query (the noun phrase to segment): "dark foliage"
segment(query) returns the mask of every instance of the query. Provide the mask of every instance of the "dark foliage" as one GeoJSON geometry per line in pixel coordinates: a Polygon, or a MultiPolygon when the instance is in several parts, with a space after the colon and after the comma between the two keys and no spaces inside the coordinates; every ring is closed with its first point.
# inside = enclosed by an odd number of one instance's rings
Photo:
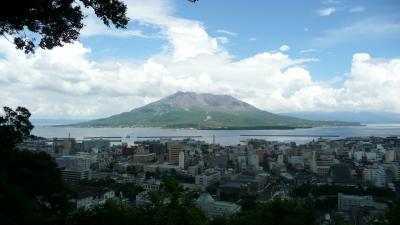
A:
{"type": "Polygon", "coordinates": [[[383,217],[386,224],[390,225],[394,225],[399,223],[400,219],[400,202],[395,202],[397,203],[392,203],[386,210],[383,217]]]}
{"type": "Polygon", "coordinates": [[[399,224],[400,218],[400,203],[399,201],[395,201],[390,204],[389,205],[382,214],[378,215],[374,220],[373,225],[395,225],[399,224]]]}
{"type": "Polygon", "coordinates": [[[148,225],[173,225],[177,224],[198,225],[204,225],[208,222],[203,212],[194,206],[190,199],[193,199],[193,193],[184,193],[183,188],[178,181],[172,178],[164,178],[159,191],[152,192],[151,197],[154,206],[150,207],[126,207],[113,202],[108,202],[104,205],[98,206],[88,210],[80,210],[72,214],[67,220],[67,224],[74,225],[82,224],[89,225],[116,224],[114,225],[125,224],[148,225]]]}
{"type": "Polygon", "coordinates": [[[68,192],[62,180],[60,172],[56,165],[48,154],[44,153],[35,153],[16,149],[12,151],[4,151],[1,156],[0,161],[0,224],[62,224],[66,215],[70,209],[70,205],[68,201],[68,192]]]}
{"type": "Polygon", "coordinates": [[[16,144],[22,141],[24,137],[30,136],[30,132],[33,128],[33,126],[29,120],[31,113],[26,108],[22,107],[18,107],[15,111],[10,108],[5,106],[3,107],[4,111],[4,115],[0,117],[0,152],[9,149],[9,150],[14,148],[16,144]]]}
{"type": "Polygon", "coordinates": [[[241,209],[241,210],[246,211],[250,211],[255,209],[257,205],[256,201],[256,197],[255,195],[251,195],[247,194],[243,196],[240,201],[241,209]]]}
{"type": "Polygon", "coordinates": [[[144,209],[138,209],[140,208],[134,210],[130,208],[123,206],[109,200],[106,204],[97,206],[91,209],[87,210],[81,209],[69,215],[67,219],[66,223],[70,225],[107,225],[112,224],[117,225],[128,224],[145,225],[147,220],[152,217],[146,213],[144,209]]]}
{"type": "Polygon", "coordinates": [[[315,211],[313,206],[310,202],[306,201],[294,200],[284,200],[276,199],[270,203],[262,204],[258,204],[253,210],[247,211],[243,211],[234,215],[230,219],[229,224],[234,225],[250,224],[253,225],[309,225],[314,223],[316,219],[315,211]]]}
{"type": "Polygon", "coordinates": [[[60,172],[56,165],[48,154],[44,153],[37,153],[16,149],[15,145],[22,141],[24,137],[29,136],[33,127],[29,120],[30,112],[25,108],[19,107],[14,111],[8,107],[4,107],[5,115],[0,117],[0,176],[0,224],[62,224],[66,215],[70,211],[70,206],[68,200],[68,192],[63,183],[60,172]]]}
{"type": "Polygon", "coordinates": [[[37,43],[42,49],[51,49],[57,46],[61,46],[65,43],[70,43],[76,40],[79,36],[81,30],[84,26],[82,22],[85,16],[82,11],[81,6],[93,9],[96,16],[100,18],[106,26],[113,24],[118,28],[125,28],[128,22],[126,14],[127,7],[122,1],[116,0],[18,0],[4,2],[0,8],[0,35],[10,35],[14,38],[13,42],[17,49],[25,50],[25,53],[34,53],[36,42],[35,38],[39,39],[37,43]],[[31,34],[29,38],[27,34],[31,34]]]}

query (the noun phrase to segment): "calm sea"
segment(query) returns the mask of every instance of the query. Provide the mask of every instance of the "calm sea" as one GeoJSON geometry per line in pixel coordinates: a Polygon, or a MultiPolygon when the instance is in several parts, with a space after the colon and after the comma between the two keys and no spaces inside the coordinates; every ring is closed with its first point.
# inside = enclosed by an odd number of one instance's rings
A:
{"type": "Polygon", "coordinates": [[[215,142],[224,145],[234,145],[251,138],[263,139],[273,141],[281,141],[286,142],[293,141],[300,144],[308,142],[321,136],[327,136],[327,138],[340,138],[358,136],[362,137],[371,136],[385,137],[388,136],[400,136],[400,124],[369,124],[364,126],[344,127],[321,127],[304,129],[284,130],[206,130],[184,129],[171,129],[149,128],[76,128],[64,127],[36,126],[32,133],[35,135],[49,138],[56,137],[60,138],[69,136],[81,140],[87,137],[121,137],[123,142],[132,143],[138,140],[151,139],[155,139],[159,137],[172,137],[177,138],[191,136],[198,140],[202,140],[212,144],[214,136],[215,142]]]}

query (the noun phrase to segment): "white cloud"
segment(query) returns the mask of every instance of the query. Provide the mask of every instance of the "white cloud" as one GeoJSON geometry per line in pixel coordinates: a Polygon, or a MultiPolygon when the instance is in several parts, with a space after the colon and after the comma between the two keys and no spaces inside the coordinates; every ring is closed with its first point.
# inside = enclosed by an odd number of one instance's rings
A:
{"type": "Polygon", "coordinates": [[[356,6],[351,8],[350,7],[349,12],[354,13],[361,12],[365,11],[365,8],[362,6],[356,6]]]}
{"type": "Polygon", "coordinates": [[[327,7],[329,8],[325,8],[317,10],[316,13],[321,16],[328,16],[335,12],[336,10],[336,8],[332,7],[327,7]]]}
{"type": "Polygon", "coordinates": [[[283,52],[290,50],[290,47],[287,45],[283,45],[278,49],[283,52]]]}
{"type": "Polygon", "coordinates": [[[220,29],[215,32],[219,33],[231,36],[236,36],[237,34],[237,33],[230,31],[222,29],[220,29]]]}
{"type": "Polygon", "coordinates": [[[84,19],[83,23],[85,24],[84,28],[82,29],[81,36],[85,37],[92,36],[100,35],[105,36],[126,37],[138,37],[147,38],[151,37],[149,35],[145,35],[142,30],[136,29],[118,29],[105,26],[103,23],[99,22],[100,20],[93,13],[89,12],[88,11],[88,16],[84,19]]]}
{"type": "Polygon", "coordinates": [[[302,49],[304,50],[300,50],[299,53],[302,54],[306,54],[318,51],[315,49],[302,49]]]}
{"type": "MultiPolygon", "coordinates": [[[[255,105],[260,108],[274,112],[303,111],[323,111],[376,110],[400,112],[400,59],[376,59],[365,53],[354,55],[349,73],[343,77],[342,85],[333,85],[329,82],[314,81],[309,71],[305,68],[306,63],[318,61],[312,58],[293,58],[283,52],[262,52],[238,61],[220,46],[221,37],[211,37],[200,22],[181,19],[173,16],[173,8],[164,1],[142,1],[131,15],[136,16],[136,20],[148,26],[154,26],[160,29],[163,36],[168,42],[168,49],[142,61],[131,59],[119,59],[97,62],[89,59],[88,54],[91,50],[79,43],[67,44],[62,48],[45,51],[39,48],[35,55],[27,56],[3,39],[0,39],[0,101],[3,105],[15,106],[22,105],[28,107],[36,117],[101,117],[126,111],[143,105],[173,93],[177,90],[229,94],[255,105]]],[[[139,2],[129,1],[130,5],[139,2]]]]}
{"type": "Polygon", "coordinates": [[[173,16],[174,10],[173,2],[170,0],[148,0],[144,1],[138,0],[131,0],[126,1],[128,8],[128,17],[143,24],[154,26],[161,29],[161,33],[168,41],[168,48],[172,49],[172,54],[175,61],[184,60],[188,58],[195,57],[202,54],[209,55],[213,54],[219,51],[217,39],[209,36],[201,22],[184,19],[173,16]]]}
{"type": "Polygon", "coordinates": [[[347,98],[344,102],[348,104],[352,108],[361,108],[365,110],[374,111],[378,109],[384,109],[385,111],[400,112],[400,59],[391,59],[387,60],[383,59],[373,59],[368,53],[360,53],[353,56],[352,67],[347,79],[344,84],[342,95],[346,96],[355,96],[352,98],[347,98]]]}
{"type": "Polygon", "coordinates": [[[346,42],[358,41],[364,39],[371,39],[385,37],[398,37],[400,34],[400,22],[396,21],[387,20],[379,18],[369,18],[371,19],[362,20],[354,23],[347,26],[337,28],[325,31],[323,35],[312,40],[313,43],[317,45],[330,45],[339,43],[346,42]]]}
{"type": "Polygon", "coordinates": [[[126,30],[118,30],[105,27],[101,22],[91,11],[86,9],[86,13],[90,15],[86,20],[87,25],[82,32],[83,36],[100,35],[106,35],[124,37],[137,36],[147,38],[163,38],[167,40],[167,44],[166,49],[171,49],[174,59],[177,61],[203,54],[209,55],[218,51],[218,41],[227,41],[227,39],[221,40],[209,36],[205,30],[201,22],[184,19],[173,16],[174,10],[173,2],[170,0],[148,0],[144,1],[138,0],[125,0],[128,8],[127,14],[131,21],[137,22],[144,27],[149,26],[160,30],[159,35],[149,35],[138,29],[129,28],[126,30]]]}
{"type": "Polygon", "coordinates": [[[257,39],[253,37],[251,37],[247,39],[249,40],[247,41],[256,41],[257,39]]]}

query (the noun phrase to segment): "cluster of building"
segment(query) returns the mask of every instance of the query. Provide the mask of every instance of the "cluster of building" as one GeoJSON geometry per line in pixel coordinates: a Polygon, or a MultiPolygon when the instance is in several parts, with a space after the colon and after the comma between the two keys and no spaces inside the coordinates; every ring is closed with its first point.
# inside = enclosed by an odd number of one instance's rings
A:
{"type": "MultiPolygon", "coordinates": [[[[285,143],[254,139],[250,139],[245,143],[233,146],[221,146],[191,139],[177,140],[169,139],[147,140],[130,145],[105,138],[94,138],[78,141],[72,138],[36,139],[28,139],[19,147],[35,151],[44,151],[53,156],[59,167],[65,180],[73,181],[110,178],[122,183],[131,183],[142,186],[145,191],[137,196],[137,205],[148,203],[146,197],[150,191],[158,190],[161,177],[166,176],[174,176],[181,180],[186,188],[198,190],[203,193],[195,202],[210,216],[231,214],[240,210],[239,201],[244,195],[256,195],[258,201],[265,202],[277,197],[290,199],[290,190],[294,187],[307,183],[319,185],[333,185],[362,188],[371,187],[388,188],[399,194],[400,174],[400,139],[396,137],[355,137],[342,139],[319,139],[300,145],[293,142],[285,143]]],[[[386,205],[374,201],[374,196],[362,196],[339,194],[336,211],[341,212],[348,212],[356,206],[363,206],[381,210],[386,205]]],[[[97,194],[92,202],[102,202],[98,199],[109,198],[112,194],[101,197],[97,194]]],[[[86,207],[94,203],[80,204],[86,207]]]]}

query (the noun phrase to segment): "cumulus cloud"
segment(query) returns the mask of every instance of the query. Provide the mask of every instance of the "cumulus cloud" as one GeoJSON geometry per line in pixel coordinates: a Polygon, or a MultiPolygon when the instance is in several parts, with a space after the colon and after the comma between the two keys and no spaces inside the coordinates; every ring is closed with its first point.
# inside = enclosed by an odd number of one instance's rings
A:
{"type": "Polygon", "coordinates": [[[327,8],[323,8],[316,11],[317,14],[321,16],[328,16],[335,12],[336,10],[337,9],[333,7],[329,7],[327,8]]]}
{"type": "MultiPolygon", "coordinates": [[[[130,0],[125,2],[128,8],[127,14],[130,19],[139,23],[140,26],[147,27],[151,27],[160,30],[160,35],[146,35],[142,30],[138,29],[118,30],[105,27],[98,18],[94,15],[92,11],[86,9],[86,13],[90,15],[86,20],[87,25],[82,32],[83,36],[106,35],[124,37],[134,36],[148,38],[161,38],[167,40],[167,46],[164,47],[172,51],[174,60],[178,61],[203,54],[210,55],[219,50],[217,42],[225,43],[229,40],[226,38],[219,39],[209,36],[201,22],[197,21],[180,18],[173,16],[174,12],[173,2],[170,0],[148,0],[144,1],[138,0],[130,0]]],[[[219,31],[232,35],[235,33],[224,30],[219,31]]]]}
{"type": "MultiPolygon", "coordinates": [[[[221,38],[210,36],[200,22],[181,19],[174,16],[173,8],[164,1],[148,0],[131,7],[136,12],[129,12],[131,17],[136,16],[136,20],[143,24],[157,27],[167,42],[167,49],[142,61],[135,59],[116,59],[99,62],[91,60],[88,55],[92,50],[78,42],[46,51],[39,49],[35,55],[27,56],[3,39],[0,39],[0,103],[14,107],[21,105],[28,107],[36,117],[63,117],[68,118],[81,117],[101,117],[127,111],[159,99],[180,90],[221,94],[229,94],[265,110],[276,112],[303,111],[317,111],[380,110],[400,113],[400,59],[377,59],[365,53],[355,54],[348,74],[344,77],[342,85],[331,86],[329,82],[318,82],[312,79],[312,75],[306,68],[306,64],[318,60],[313,58],[294,58],[283,52],[263,52],[238,60],[221,47],[221,38]]],[[[131,5],[137,1],[129,1],[131,5]]]]}
{"type": "Polygon", "coordinates": [[[345,103],[350,107],[355,108],[362,108],[368,111],[369,110],[373,111],[377,109],[382,109],[393,112],[400,112],[400,59],[396,58],[387,60],[383,59],[375,59],[366,53],[360,53],[353,56],[351,72],[350,70],[349,77],[344,83],[343,91],[341,94],[345,96],[354,96],[354,98],[346,99],[345,103]]]}
{"type": "MultiPolygon", "coordinates": [[[[94,13],[89,11],[87,14],[88,16],[85,18],[83,23],[85,24],[84,28],[82,29],[81,36],[85,37],[90,36],[95,36],[100,35],[105,36],[126,37],[135,37],[148,38],[152,38],[151,36],[144,34],[143,30],[137,29],[133,29],[125,30],[108,27],[101,23],[98,18],[94,15],[94,13]]],[[[86,11],[88,11],[87,8],[86,11]]]]}
{"type": "Polygon", "coordinates": [[[201,22],[179,18],[173,15],[174,11],[173,3],[169,0],[149,0],[145,1],[135,0],[126,1],[128,8],[128,17],[143,24],[153,26],[161,29],[161,33],[168,41],[168,48],[172,50],[172,55],[174,60],[177,61],[183,60],[203,54],[207,55],[211,55],[219,51],[217,38],[209,36],[201,22]]]}

